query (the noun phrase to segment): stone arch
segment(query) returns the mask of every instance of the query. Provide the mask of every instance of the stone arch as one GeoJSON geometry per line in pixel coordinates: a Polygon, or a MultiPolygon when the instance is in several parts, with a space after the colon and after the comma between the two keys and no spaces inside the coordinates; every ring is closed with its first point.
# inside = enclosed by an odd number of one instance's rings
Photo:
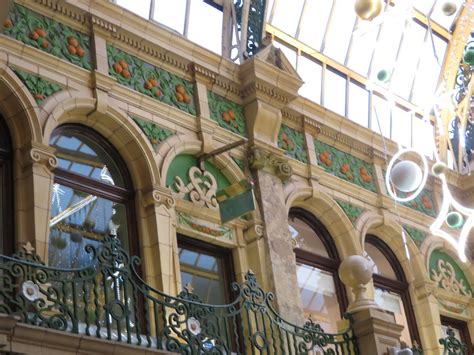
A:
{"type": "Polygon", "coordinates": [[[0,70],[0,110],[9,129],[12,141],[13,149],[15,150],[28,145],[32,142],[41,142],[42,136],[41,127],[39,117],[39,108],[31,94],[23,83],[13,71],[5,63],[0,70]]]}
{"type": "Polygon", "coordinates": [[[407,233],[405,233],[410,259],[406,254],[405,248],[401,234],[402,227],[399,223],[389,216],[382,216],[372,211],[368,211],[359,217],[357,227],[360,232],[362,249],[364,248],[365,238],[368,233],[376,236],[388,245],[395,255],[402,268],[408,283],[418,280],[426,280],[427,274],[423,256],[415,244],[407,233]]]}
{"type": "Polygon", "coordinates": [[[96,111],[96,99],[88,97],[71,97],[55,107],[49,115],[44,125],[44,144],[48,144],[52,133],[56,127],[63,124],[72,123],[81,124],[90,128],[98,132],[115,147],[126,163],[129,172],[132,179],[133,185],[136,190],[150,190],[155,186],[160,185],[160,176],[153,148],[141,129],[126,114],[119,110],[109,106],[104,114],[96,111]]]}
{"type": "Polygon", "coordinates": [[[350,221],[338,204],[328,195],[319,191],[317,197],[313,196],[312,189],[305,186],[301,186],[292,190],[290,195],[286,196],[288,211],[290,207],[298,207],[303,209],[314,215],[326,228],[333,239],[339,254],[341,260],[351,255],[363,253],[358,240],[357,235],[350,221]]]}

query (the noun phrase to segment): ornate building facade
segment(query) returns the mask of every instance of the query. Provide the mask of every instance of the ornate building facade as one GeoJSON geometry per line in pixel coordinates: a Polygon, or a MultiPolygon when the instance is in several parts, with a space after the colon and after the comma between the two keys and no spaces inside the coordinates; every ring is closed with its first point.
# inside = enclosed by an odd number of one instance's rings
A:
{"type": "MultiPolygon", "coordinates": [[[[120,353],[183,350],[186,337],[173,341],[160,343],[158,315],[172,312],[155,310],[153,327],[147,317],[140,332],[138,312],[150,313],[151,288],[174,298],[184,290],[207,304],[231,305],[236,296],[231,283],[247,284],[255,279],[262,288],[275,294],[270,303],[289,324],[303,325],[308,316],[327,333],[336,333],[346,326],[343,316],[354,301],[352,288],[343,284],[338,275],[339,264],[352,255],[361,255],[372,261],[374,274],[368,285],[368,296],[379,305],[353,314],[359,325],[353,329],[362,349],[372,335],[379,350],[399,345],[400,338],[411,347],[420,346],[425,354],[442,354],[445,326],[450,326],[471,352],[474,335],[474,271],[472,242],[467,244],[468,261],[463,263],[450,243],[432,235],[430,228],[441,208],[443,195],[441,181],[431,174],[418,198],[404,204],[395,203],[386,190],[385,175],[389,159],[398,152],[397,143],[297,93],[304,82],[287,54],[270,43],[238,64],[202,47],[170,29],[140,17],[111,2],[95,0],[35,1],[18,0],[5,12],[0,43],[0,235],[2,260],[0,282],[0,352],[36,354],[41,350],[50,353],[120,353]],[[76,279],[67,286],[36,277],[26,280],[29,271],[15,274],[14,259],[40,260],[50,270],[90,270],[91,265],[101,265],[102,244],[119,241],[124,254],[140,256],[141,266],[127,259],[114,260],[111,271],[90,287],[76,279]],[[248,178],[253,179],[256,210],[221,224],[218,193],[248,178]],[[132,265],[144,283],[130,291],[116,274],[125,265],[132,265]],[[80,306],[74,301],[67,313],[57,301],[77,287],[82,289],[80,306]],[[99,288],[115,294],[119,310],[102,306],[99,288]],[[235,147],[203,161],[201,156],[234,143],[235,147]],[[120,325],[136,333],[135,340],[121,338],[120,325]],[[154,339],[139,345],[144,328],[154,339]],[[40,318],[31,315],[43,308],[40,318]],[[100,336],[99,322],[106,333],[100,336]],[[64,315],[54,320],[55,311],[64,315]]],[[[451,169],[446,178],[454,196],[468,206],[473,204],[474,179],[451,169]]],[[[317,350],[276,351],[271,322],[257,317],[247,325],[262,323],[262,330],[252,344],[262,353],[318,353],[317,350]]],[[[237,354],[251,350],[238,350],[245,326],[239,323],[230,349],[237,354]]],[[[176,325],[180,330],[206,327],[194,317],[176,325]]],[[[219,341],[200,339],[200,353],[204,353],[207,342],[217,349],[219,341]]],[[[278,35],[276,28],[268,26],[268,34],[278,35]]],[[[459,237],[458,227],[448,231],[459,237]]],[[[454,51],[455,44],[449,44],[447,53],[454,51]]]]}

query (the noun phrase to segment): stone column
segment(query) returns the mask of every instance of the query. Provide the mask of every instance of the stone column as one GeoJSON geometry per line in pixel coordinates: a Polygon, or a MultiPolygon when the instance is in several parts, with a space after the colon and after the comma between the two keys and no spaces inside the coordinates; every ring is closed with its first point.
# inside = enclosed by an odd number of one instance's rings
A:
{"type": "Polygon", "coordinates": [[[29,146],[22,149],[16,152],[15,160],[19,161],[16,167],[15,202],[16,216],[19,216],[15,220],[16,239],[16,250],[29,240],[35,248],[38,255],[46,262],[47,260],[51,196],[54,177],[52,171],[58,164],[55,155],[55,149],[40,143],[31,142],[29,146]]]}
{"type": "Polygon", "coordinates": [[[263,221],[263,238],[255,240],[250,247],[255,253],[248,263],[253,264],[259,268],[264,267],[266,275],[266,286],[276,294],[276,302],[280,313],[287,320],[299,323],[302,315],[301,311],[302,307],[299,293],[296,272],[296,262],[288,226],[288,218],[284,200],[283,181],[288,180],[292,172],[291,167],[283,156],[268,152],[260,148],[253,148],[250,159],[251,167],[253,169],[256,186],[256,196],[263,221]],[[262,251],[265,256],[262,265],[262,251]]]}
{"type": "Polygon", "coordinates": [[[143,266],[144,278],[148,284],[165,293],[171,295],[175,295],[179,292],[176,287],[177,283],[176,276],[177,248],[175,235],[174,214],[175,201],[169,189],[161,187],[157,187],[152,190],[144,193],[140,192],[137,196],[137,200],[140,234],[143,236],[141,246],[141,251],[143,266]]]}

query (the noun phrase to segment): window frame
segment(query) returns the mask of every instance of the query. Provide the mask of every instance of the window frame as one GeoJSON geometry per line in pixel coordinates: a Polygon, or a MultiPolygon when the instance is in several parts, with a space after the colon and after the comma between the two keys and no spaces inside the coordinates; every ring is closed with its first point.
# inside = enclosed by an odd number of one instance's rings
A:
{"type": "Polygon", "coordinates": [[[0,116],[0,130],[3,143],[0,147],[0,173],[2,175],[2,188],[4,193],[0,201],[3,224],[2,229],[2,234],[0,234],[0,243],[2,243],[2,255],[11,255],[14,251],[14,231],[13,210],[14,206],[13,191],[13,172],[12,165],[13,161],[12,144],[10,132],[2,116],[0,116]]]}
{"type": "Polygon", "coordinates": [[[368,234],[365,238],[365,243],[369,243],[380,251],[387,259],[393,268],[393,269],[398,280],[394,280],[374,273],[372,276],[374,285],[374,287],[378,288],[398,294],[401,298],[403,303],[405,315],[406,315],[409,333],[412,341],[416,341],[419,345],[421,343],[415,316],[413,306],[409,292],[409,285],[406,279],[403,269],[396,256],[386,243],[376,236],[368,234]]]}
{"type": "Polygon", "coordinates": [[[75,189],[115,202],[123,204],[126,210],[129,251],[129,255],[139,255],[140,245],[137,225],[136,212],[134,207],[135,197],[131,178],[125,163],[123,159],[113,145],[104,137],[101,134],[86,126],[78,124],[66,124],[56,128],[51,136],[56,135],[60,135],[66,132],[76,133],[83,135],[92,140],[106,152],[116,164],[120,174],[124,181],[125,188],[117,186],[109,185],[82,175],[71,172],[58,167],[54,168],[54,182],[75,189]]]}
{"type": "Polygon", "coordinates": [[[324,246],[327,252],[329,257],[326,257],[312,253],[296,247],[292,250],[294,250],[297,262],[320,269],[332,274],[335,286],[337,299],[339,304],[341,319],[347,309],[348,305],[348,300],[346,290],[341,281],[338,275],[338,270],[341,262],[334,242],[330,234],[326,228],[317,218],[307,211],[301,208],[295,207],[290,209],[289,218],[295,217],[301,220],[311,227],[320,239],[324,246]]]}
{"type": "MultiPolygon", "coordinates": [[[[224,287],[224,298],[225,304],[230,304],[234,299],[231,289],[231,283],[236,281],[235,276],[235,271],[233,263],[232,250],[227,248],[222,247],[178,233],[177,236],[177,244],[178,248],[182,248],[213,256],[221,261],[224,287]]],[[[179,271],[181,275],[181,265],[178,259],[180,266],[179,271]]],[[[182,285],[183,289],[187,285],[182,285]]]]}

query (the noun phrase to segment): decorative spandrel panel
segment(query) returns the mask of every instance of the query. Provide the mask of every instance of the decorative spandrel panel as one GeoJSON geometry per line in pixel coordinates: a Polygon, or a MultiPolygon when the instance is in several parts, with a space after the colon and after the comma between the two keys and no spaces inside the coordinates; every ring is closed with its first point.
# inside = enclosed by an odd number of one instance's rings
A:
{"type": "Polygon", "coordinates": [[[413,241],[419,249],[425,238],[426,240],[427,234],[424,232],[419,230],[419,229],[406,225],[403,226],[403,227],[409,236],[413,241]]]}
{"type": "Polygon", "coordinates": [[[335,148],[327,144],[317,140],[314,140],[315,151],[318,161],[318,165],[322,167],[326,172],[364,188],[373,192],[377,192],[374,173],[372,165],[365,161],[335,148]]]}
{"type": "Polygon", "coordinates": [[[281,125],[280,131],[278,137],[278,147],[284,150],[286,155],[301,162],[306,163],[308,162],[308,157],[306,149],[305,138],[303,133],[296,130],[285,125],[281,125]]]}
{"type": "Polygon", "coordinates": [[[171,190],[174,196],[179,199],[190,201],[196,205],[201,207],[205,207],[216,210],[218,209],[218,203],[216,197],[216,192],[230,185],[229,180],[224,176],[220,170],[211,163],[206,160],[203,171],[199,168],[198,160],[195,156],[188,154],[182,154],[175,157],[171,163],[168,170],[166,180],[166,184],[171,190]]]}
{"type": "Polygon", "coordinates": [[[219,126],[247,138],[247,129],[243,106],[229,100],[211,91],[208,91],[208,100],[211,119],[217,122],[219,126]]]}
{"type": "Polygon", "coordinates": [[[41,105],[46,98],[61,90],[63,88],[59,85],[46,80],[41,77],[16,68],[13,68],[15,73],[25,85],[34,98],[37,104],[41,105]]]}
{"type": "Polygon", "coordinates": [[[337,199],[336,201],[339,206],[340,206],[351,222],[353,225],[359,217],[364,211],[364,209],[353,205],[347,202],[340,200],[337,199]]]}
{"type": "Polygon", "coordinates": [[[90,37],[66,25],[35,12],[21,5],[14,4],[13,8],[8,17],[3,24],[3,33],[8,36],[28,45],[65,60],[91,71],[90,37]]]}
{"type": "Polygon", "coordinates": [[[158,125],[153,122],[148,121],[135,116],[132,117],[132,118],[142,130],[152,145],[156,152],[158,145],[175,133],[171,130],[158,125]]]}
{"type": "Polygon", "coordinates": [[[430,254],[429,267],[430,278],[435,282],[437,286],[456,294],[472,297],[473,293],[469,282],[463,271],[452,257],[446,253],[440,250],[435,250],[430,254]]]}
{"type": "Polygon", "coordinates": [[[109,75],[113,76],[121,84],[133,90],[157,100],[171,106],[175,107],[192,115],[196,115],[196,107],[194,97],[194,88],[192,83],[182,78],[156,66],[152,65],[113,46],[108,43],[107,50],[109,69],[109,75]]]}

